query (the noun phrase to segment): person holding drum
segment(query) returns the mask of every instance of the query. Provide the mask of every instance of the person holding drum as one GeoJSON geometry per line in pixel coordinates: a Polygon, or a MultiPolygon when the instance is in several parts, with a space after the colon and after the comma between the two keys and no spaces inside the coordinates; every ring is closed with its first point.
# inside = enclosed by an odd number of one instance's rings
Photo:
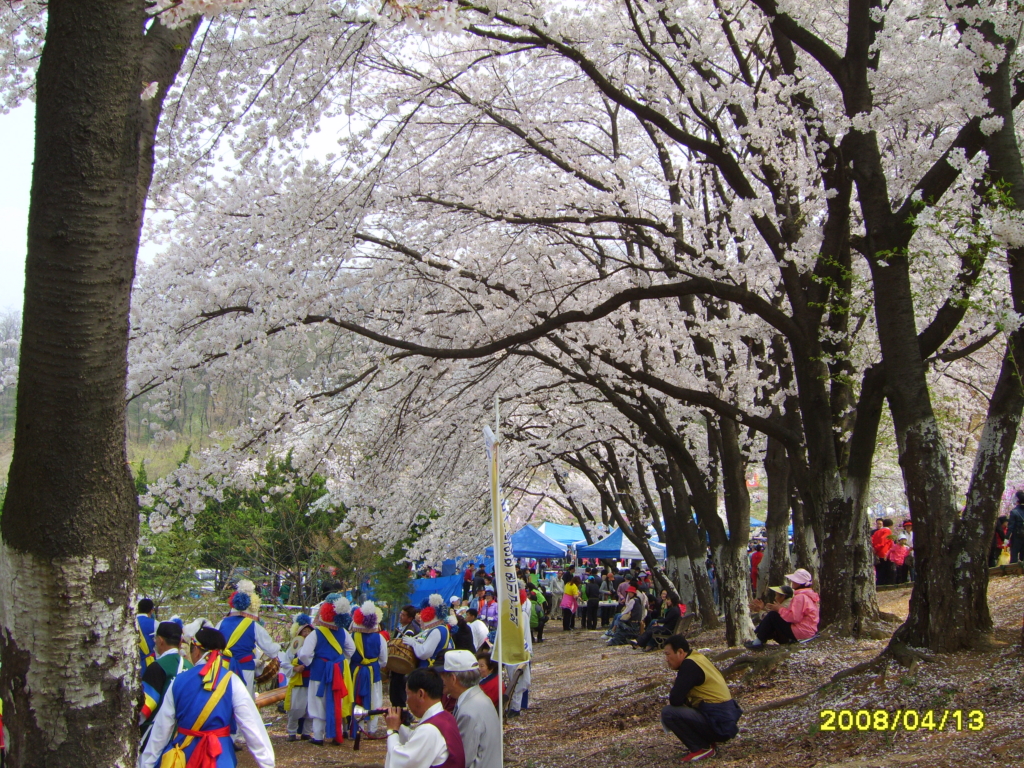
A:
{"type": "Polygon", "coordinates": [[[428,606],[422,609],[420,614],[423,630],[419,635],[414,638],[404,637],[403,641],[410,646],[419,662],[420,667],[432,667],[443,652],[454,648],[450,627],[446,624],[442,612],[444,608],[444,601],[440,594],[431,594],[428,606]]]}
{"type": "Polygon", "coordinates": [[[396,636],[388,642],[390,662],[386,665],[390,673],[389,692],[389,700],[392,707],[406,707],[406,674],[416,667],[417,661],[410,647],[403,642],[403,636],[414,637],[420,633],[420,627],[416,620],[417,609],[411,605],[405,605],[399,613],[396,636]],[[409,663],[407,669],[405,663],[407,655],[409,663]]]}

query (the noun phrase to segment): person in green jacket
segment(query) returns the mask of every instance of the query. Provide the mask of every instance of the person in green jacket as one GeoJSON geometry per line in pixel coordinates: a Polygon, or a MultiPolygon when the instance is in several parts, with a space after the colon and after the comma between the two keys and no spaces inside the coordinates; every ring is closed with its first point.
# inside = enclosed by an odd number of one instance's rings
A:
{"type": "Polygon", "coordinates": [[[534,605],[530,619],[530,625],[531,637],[534,643],[538,643],[543,642],[543,634],[544,626],[548,620],[546,600],[542,591],[538,589],[536,585],[532,584],[528,584],[527,589],[529,599],[534,605]]]}

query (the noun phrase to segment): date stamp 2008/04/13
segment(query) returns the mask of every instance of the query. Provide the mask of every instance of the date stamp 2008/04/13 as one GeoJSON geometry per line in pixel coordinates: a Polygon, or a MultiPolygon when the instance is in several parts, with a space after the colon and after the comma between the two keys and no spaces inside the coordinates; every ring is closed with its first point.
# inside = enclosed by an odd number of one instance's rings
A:
{"type": "Polygon", "coordinates": [[[925,730],[929,731],[962,730],[979,731],[985,728],[985,719],[984,712],[980,710],[920,710],[912,709],[891,711],[862,709],[854,710],[820,710],[820,731],[911,731],[925,730]]]}

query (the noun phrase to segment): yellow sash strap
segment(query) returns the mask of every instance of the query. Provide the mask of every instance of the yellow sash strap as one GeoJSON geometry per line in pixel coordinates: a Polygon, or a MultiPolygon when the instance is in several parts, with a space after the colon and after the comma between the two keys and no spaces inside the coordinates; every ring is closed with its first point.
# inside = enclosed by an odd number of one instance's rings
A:
{"type": "Polygon", "coordinates": [[[154,663],[155,657],[154,650],[149,647],[146,637],[137,618],[136,619],[136,625],[139,636],[139,641],[138,645],[140,652],[144,655],[144,659],[146,667],[154,663]]]}
{"type": "Polygon", "coordinates": [[[362,659],[361,664],[363,666],[368,666],[378,661],[378,658],[366,658],[364,648],[363,633],[359,632],[353,632],[353,640],[357,651],[360,655],[362,659]]]}
{"type": "Polygon", "coordinates": [[[316,629],[320,632],[338,654],[344,656],[344,650],[334,635],[326,628],[322,626],[318,626],[316,629]]]}
{"type": "MultiPolygon", "coordinates": [[[[210,715],[225,693],[232,673],[225,671],[219,683],[211,694],[206,704],[190,729],[195,732],[201,730],[210,715]]],[[[190,745],[195,738],[187,735],[181,745],[177,745],[164,754],[161,760],[160,768],[186,768],[187,761],[184,752],[184,748],[190,745]]]]}
{"type": "Polygon", "coordinates": [[[230,650],[237,643],[248,628],[253,622],[253,620],[249,618],[244,618],[237,626],[227,641],[226,650],[230,650]]]}
{"type": "MultiPolygon", "coordinates": [[[[293,672],[292,676],[289,678],[284,705],[286,711],[290,710],[291,706],[292,690],[296,687],[301,687],[303,682],[303,673],[293,672]]],[[[298,666],[300,662],[296,659],[292,659],[292,666],[298,666]]]]}
{"type": "MultiPolygon", "coordinates": [[[[434,655],[428,661],[428,666],[433,667],[441,650],[451,650],[454,648],[452,636],[450,629],[439,625],[437,628],[447,632],[447,638],[444,644],[444,649],[435,649],[434,655]]],[[[427,634],[435,628],[431,628],[426,634],[427,634]]]]}
{"type": "Polygon", "coordinates": [[[315,628],[322,634],[332,647],[342,658],[339,662],[342,668],[343,678],[347,691],[342,704],[342,712],[343,716],[347,717],[351,715],[354,697],[354,688],[352,675],[349,660],[344,658],[344,651],[334,635],[327,628],[319,626],[315,628]]]}

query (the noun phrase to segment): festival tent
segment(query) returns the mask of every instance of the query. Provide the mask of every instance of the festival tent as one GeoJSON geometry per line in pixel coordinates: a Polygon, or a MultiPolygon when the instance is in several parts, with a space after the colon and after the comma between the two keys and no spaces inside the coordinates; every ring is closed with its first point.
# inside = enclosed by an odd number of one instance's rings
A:
{"type": "Polygon", "coordinates": [[[536,528],[543,534],[551,539],[562,544],[569,545],[587,539],[581,527],[563,525],[547,522],[543,522],[536,528]]]}
{"type": "MultiPolygon", "coordinates": [[[[514,557],[539,558],[564,558],[567,553],[567,546],[552,539],[531,525],[526,525],[510,537],[514,557]]],[[[487,552],[489,556],[493,553],[493,547],[488,547],[487,552]]]]}
{"type": "Polygon", "coordinates": [[[553,539],[531,525],[527,525],[511,536],[514,557],[543,558],[561,558],[566,556],[568,546],[553,539]]]}
{"type": "MultiPolygon", "coordinates": [[[[577,546],[576,551],[577,557],[582,558],[617,559],[623,560],[642,559],[642,555],[636,546],[625,537],[621,529],[616,528],[613,532],[601,540],[591,545],[585,546],[577,546]]],[[[654,554],[659,559],[666,559],[666,550],[665,546],[656,542],[649,542],[654,554]]]]}

